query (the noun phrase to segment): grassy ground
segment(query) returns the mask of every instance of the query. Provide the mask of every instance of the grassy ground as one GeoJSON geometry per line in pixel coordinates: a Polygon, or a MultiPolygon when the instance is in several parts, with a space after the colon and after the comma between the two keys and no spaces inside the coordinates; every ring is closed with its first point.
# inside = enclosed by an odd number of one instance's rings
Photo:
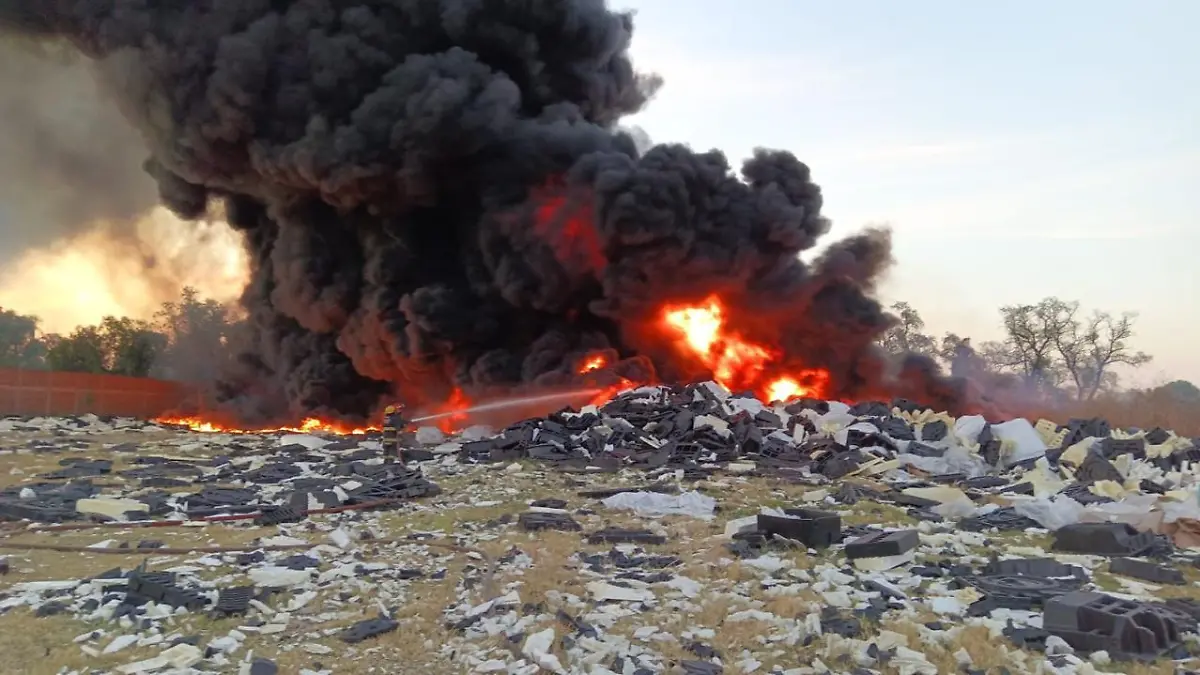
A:
{"type": "MultiPolygon", "coordinates": [[[[755,513],[763,506],[795,505],[820,497],[815,488],[767,478],[721,476],[704,488],[720,498],[721,512],[713,522],[677,517],[656,519],[652,526],[668,533],[668,543],[650,552],[680,556],[684,563],[671,571],[704,584],[704,592],[681,607],[664,603],[659,610],[619,619],[607,632],[631,636],[645,625],[676,636],[696,626],[715,628],[713,637],[700,640],[723,653],[728,664],[739,660],[744,649],[764,653],[763,638],[773,627],[757,619],[734,621],[736,613],[756,609],[792,620],[820,610],[827,600],[811,588],[785,595],[772,594],[762,583],[763,573],[740,561],[730,561],[721,536],[727,519],[755,513]]],[[[283,635],[260,636],[249,632],[244,649],[232,657],[240,660],[248,651],[277,661],[283,674],[329,666],[339,675],[403,673],[451,674],[468,672],[468,667],[437,655],[437,651],[462,639],[443,625],[445,608],[461,601],[459,581],[469,560],[461,554],[434,550],[437,561],[451,569],[444,579],[419,579],[409,583],[397,615],[401,629],[349,650],[337,638],[338,630],[375,612],[359,600],[343,601],[326,591],[300,611],[283,635]],[[335,619],[321,619],[317,614],[339,607],[346,612],[335,619]],[[330,655],[318,654],[320,644],[334,650],[330,655]]],[[[436,478],[444,495],[377,516],[374,529],[393,538],[416,532],[485,533],[497,531],[494,521],[524,511],[529,500],[541,497],[567,498],[572,508],[588,505],[574,495],[582,479],[527,464],[520,473],[475,473],[436,478]]],[[[495,581],[501,592],[518,591],[523,603],[542,604],[551,616],[559,607],[578,614],[562,601],[566,593],[586,598],[588,578],[581,575],[578,552],[605,553],[611,546],[588,546],[577,533],[546,532],[532,535],[509,529],[497,538],[480,537],[479,548],[495,558],[517,548],[531,559],[528,568],[505,568],[495,581]]],[[[93,629],[124,631],[111,625],[91,625],[68,616],[33,618],[27,610],[16,610],[0,616],[0,652],[6,660],[5,673],[49,675],[62,669],[113,667],[159,654],[162,646],[132,647],[114,655],[95,658],[84,655],[72,639],[93,629]]],[[[923,653],[945,674],[957,671],[960,651],[967,653],[976,669],[1011,667],[1016,649],[984,628],[964,621],[948,644],[930,644],[922,623],[938,618],[924,609],[918,615],[868,626],[866,638],[902,644],[923,653]]],[[[195,436],[123,434],[79,439],[87,444],[66,453],[0,455],[0,485],[14,485],[57,467],[63,457],[108,457],[115,443],[141,442],[140,454],[208,456],[216,450],[187,445],[195,436]]],[[[202,528],[95,530],[38,536],[61,544],[91,545],[103,540],[135,542],[154,538],[172,546],[239,546],[282,530],[244,525],[212,525],[202,528]]],[[[8,550],[11,573],[0,579],[0,587],[26,581],[87,577],[118,566],[128,569],[147,559],[144,551],[122,555],[62,553],[8,550]]],[[[916,525],[903,509],[867,502],[843,511],[845,524],[916,525]]],[[[837,660],[836,640],[831,638],[805,646],[779,647],[776,663],[789,668],[819,659],[832,666],[837,660]]],[[[213,620],[199,615],[181,618],[173,628],[178,634],[217,637],[239,627],[244,619],[213,620]]],[[[579,517],[589,531],[605,526],[646,527],[647,523],[626,513],[600,510],[596,515],[579,517]]],[[[799,549],[777,554],[799,571],[839,562],[834,554],[811,554],[799,549]]],[[[1002,544],[1032,550],[1049,547],[1048,536],[1021,533],[1000,537],[1002,544]]],[[[1104,668],[1136,675],[1166,675],[1174,671],[1169,662],[1104,668]]],[[[647,638],[666,659],[694,658],[681,643],[647,638]]],[[[361,548],[364,559],[403,563],[405,552],[394,546],[375,552],[368,546],[361,548]]],[[[324,534],[306,525],[284,527],[290,534],[321,544],[324,534]]],[[[1195,583],[1179,587],[1162,587],[1161,597],[1199,597],[1195,583]]],[[[1122,583],[1102,567],[1095,570],[1098,587],[1120,591],[1122,583]]],[[[152,568],[170,567],[197,556],[149,556],[152,568]]],[[[29,435],[0,437],[0,448],[25,443],[29,435]]],[[[214,566],[204,577],[215,579],[237,570],[214,566]]],[[[498,638],[490,643],[499,659],[511,649],[498,638]]],[[[984,556],[996,549],[980,546],[962,554],[984,556]]],[[[132,455],[112,455],[118,472],[132,455]]],[[[1200,583],[1199,572],[1188,569],[1189,582],[1200,583]]],[[[314,516],[316,524],[346,516],[314,516]]],[[[882,673],[898,673],[894,666],[883,666],[882,673]]],[[[102,648],[112,637],[95,642],[102,648]]]]}

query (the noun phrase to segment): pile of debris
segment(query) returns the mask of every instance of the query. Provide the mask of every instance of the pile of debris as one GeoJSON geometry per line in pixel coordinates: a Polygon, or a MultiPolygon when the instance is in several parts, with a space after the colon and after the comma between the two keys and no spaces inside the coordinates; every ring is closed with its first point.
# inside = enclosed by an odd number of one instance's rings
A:
{"type": "MultiPolygon", "coordinates": [[[[257,447],[234,443],[227,446],[230,452],[199,463],[194,457],[137,456],[129,460],[139,466],[112,473],[112,460],[65,458],[60,463],[64,468],[38,475],[35,482],[0,490],[0,519],[55,523],[77,518],[79,514],[129,520],[152,518],[197,520],[245,513],[261,526],[303,520],[309,512],[344,506],[382,505],[438,494],[439,488],[417,470],[397,463],[380,461],[379,443],[373,442],[362,448],[357,440],[329,441],[306,435],[284,435],[278,447],[257,447]],[[100,499],[94,479],[117,477],[134,482],[141,490],[129,497],[100,499]],[[200,485],[205,486],[193,493],[179,493],[166,490],[200,485]],[[241,487],[218,487],[235,484],[241,487]]],[[[137,448],[116,446],[109,452],[120,453],[137,448]]]]}
{"type": "MultiPolygon", "coordinates": [[[[920,643],[945,646],[973,625],[1009,640],[1009,672],[1096,672],[1113,660],[1165,659],[1196,666],[1200,595],[1191,570],[1200,567],[1200,442],[1163,429],[1114,429],[1101,420],[990,422],[976,415],[956,418],[903,401],[857,405],[803,399],[774,406],[706,384],[627,391],[604,405],[523,421],[494,434],[475,427],[453,437],[423,428],[410,438],[403,465],[383,453],[377,437],[322,437],[304,434],[188,436],[171,451],[144,455],[142,444],[117,444],[99,458],[86,440],[109,431],[160,433],[160,426],[124,420],[0,420],[0,434],[40,436],[2,452],[36,455],[89,452],[92,457],[63,457],[56,468],[0,489],[0,520],[51,525],[90,522],[268,525],[276,530],[242,552],[208,552],[166,569],[116,569],[85,579],[23,582],[0,593],[0,613],[26,606],[38,616],[68,613],[85,622],[109,622],[124,634],[97,629],[79,636],[80,649],[102,656],[132,646],[163,645],[163,652],[117,672],[274,672],[274,662],[261,656],[233,659],[252,636],[289,636],[288,648],[320,657],[334,649],[311,636],[338,640],[357,656],[357,645],[402,628],[402,609],[415,582],[447,579],[455,556],[471,556],[443,618],[455,639],[444,645],[428,642],[429,658],[481,673],[788,673],[860,672],[889,666],[907,674],[940,672],[906,636],[879,626],[905,621],[919,626],[920,643]],[[522,476],[543,484],[548,470],[576,481],[577,495],[525,500],[519,510],[441,542],[421,533],[393,537],[380,518],[425,497],[448,509],[512,500],[522,476]],[[538,536],[552,530],[580,538],[569,564],[587,592],[556,591],[523,602],[520,592],[538,536]],[[763,650],[726,654],[713,641],[718,625],[673,632],[652,624],[656,616],[695,616],[709,595],[745,600],[721,622],[756,621],[763,650]],[[737,489],[767,482],[793,503],[759,504],[750,515],[727,518],[710,544],[669,537],[663,517],[715,520],[737,489]],[[684,571],[700,555],[683,544],[715,547],[713,565],[753,570],[757,583],[701,582],[684,571]],[[171,628],[185,615],[241,617],[241,626],[205,643],[171,628]],[[904,524],[846,523],[845,518],[870,505],[892,508],[906,519],[904,524]],[[813,597],[808,609],[787,617],[767,611],[761,598],[813,597]],[[512,537],[508,554],[492,561],[476,547],[499,537],[512,537]],[[646,527],[615,527],[602,513],[631,510],[646,527]],[[1047,546],[1004,544],[1008,535],[1047,536],[1047,546]],[[666,659],[654,644],[679,644],[689,657],[666,659]],[[623,636],[613,628],[628,617],[642,617],[642,626],[623,636]],[[444,480],[469,480],[466,494],[437,487],[444,480]],[[297,614],[309,624],[341,623],[318,632],[298,626],[297,614]],[[800,649],[815,649],[803,663],[786,661],[800,649]],[[301,535],[321,531],[327,541],[314,545],[301,535]],[[205,577],[204,569],[227,570],[222,578],[205,577]],[[387,562],[366,561],[365,547],[387,562]],[[1154,595],[1164,585],[1184,592],[1154,595]]],[[[962,672],[978,673],[964,647],[953,654],[962,672]]],[[[156,540],[133,544],[149,556],[166,549],[156,540]]]]}

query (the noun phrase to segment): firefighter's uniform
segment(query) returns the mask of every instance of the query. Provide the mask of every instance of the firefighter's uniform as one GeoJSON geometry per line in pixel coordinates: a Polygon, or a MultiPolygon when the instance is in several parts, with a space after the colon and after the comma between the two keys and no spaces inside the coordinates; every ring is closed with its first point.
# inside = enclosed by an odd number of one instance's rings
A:
{"type": "Polygon", "coordinates": [[[407,424],[403,417],[404,407],[390,405],[385,408],[382,430],[382,442],[384,455],[394,457],[399,463],[403,464],[404,460],[400,444],[400,433],[407,424]]]}

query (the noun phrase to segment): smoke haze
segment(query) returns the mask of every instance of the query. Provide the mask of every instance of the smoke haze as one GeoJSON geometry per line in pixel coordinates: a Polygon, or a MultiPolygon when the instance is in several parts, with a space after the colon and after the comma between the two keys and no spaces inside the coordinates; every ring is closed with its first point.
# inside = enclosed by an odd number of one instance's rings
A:
{"type": "Polygon", "coordinates": [[[718,294],[730,309],[730,324],[784,354],[776,368],[823,367],[831,373],[834,396],[853,398],[899,394],[957,403],[966,390],[914,356],[896,375],[872,342],[892,322],[872,296],[876,280],[891,262],[889,233],[875,229],[831,244],[808,266],[799,257],[829,231],[819,190],[806,166],[788,152],[759,150],[734,174],[724,154],[661,144],[619,130],[618,121],[646,105],[661,82],[636,71],[628,56],[633,16],[611,11],[602,0],[531,3],[523,0],[214,1],[182,4],[70,0],[0,0],[0,27],[28,37],[68,40],[98,66],[99,81],[141,133],[161,200],[181,218],[193,219],[222,204],[229,224],[245,237],[252,272],[243,297],[250,328],[237,369],[221,381],[220,397],[248,417],[327,415],[361,419],[392,394],[418,401],[443,397],[456,385],[472,392],[573,383],[581,357],[601,349],[612,356],[610,366],[590,378],[671,379],[691,374],[661,331],[661,308],[718,294]]]}
{"type": "Polygon", "coordinates": [[[7,39],[0,42],[0,206],[6,218],[0,236],[0,262],[10,262],[12,256],[85,231],[96,222],[132,223],[158,202],[154,182],[141,168],[147,154],[135,129],[123,119],[115,104],[97,87],[90,64],[67,45],[7,39]]]}
{"type": "Polygon", "coordinates": [[[237,236],[224,224],[216,221],[193,227],[159,206],[155,180],[142,168],[148,154],[141,137],[95,78],[96,66],[64,42],[40,42],[8,36],[0,42],[0,305],[39,316],[45,331],[68,332],[78,325],[97,322],[106,314],[150,318],[163,302],[176,299],[182,286],[197,286],[206,296],[225,301],[236,299],[245,280],[246,261],[237,236]]]}

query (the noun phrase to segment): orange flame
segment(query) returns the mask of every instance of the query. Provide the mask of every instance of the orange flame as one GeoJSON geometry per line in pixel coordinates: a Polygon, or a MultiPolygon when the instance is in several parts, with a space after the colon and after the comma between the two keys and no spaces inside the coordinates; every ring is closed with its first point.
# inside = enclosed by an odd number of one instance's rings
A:
{"type": "Polygon", "coordinates": [[[468,419],[468,415],[460,411],[470,406],[470,401],[462,390],[456,387],[452,392],[449,398],[437,409],[437,413],[456,413],[437,421],[437,427],[447,434],[453,433],[464,420],[468,419]]]}
{"type": "Polygon", "coordinates": [[[752,389],[765,401],[785,401],[801,397],[818,397],[828,383],[828,373],[821,370],[801,369],[782,375],[773,376],[763,383],[765,373],[781,356],[779,352],[747,340],[725,327],[725,309],[719,297],[713,296],[698,305],[669,307],[664,309],[662,319],[668,330],[679,336],[677,343],[682,351],[693,356],[712,372],[715,381],[730,390],[752,389]]]}
{"type": "MultiPolygon", "coordinates": [[[[663,309],[662,322],[668,331],[677,335],[677,345],[683,353],[691,355],[711,371],[714,380],[731,391],[752,389],[765,401],[786,401],[803,397],[822,398],[830,377],[827,371],[816,369],[781,368],[778,363],[781,352],[748,340],[725,327],[725,309],[719,297],[713,296],[695,306],[670,306],[663,309]]],[[[273,428],[243,429],[193,417],[163,417],[153,421],[163,424],[184,426],[195,431],[246,434],[279,432],[283,431],[306,433],[320,432],[344,435],[361,435],[380,429],[374,426],[356,428],[315,418],[304,419],[299,425],[273,428]]],[[[469,416],[463,410],[471,405],[470,400],[460,388],[455,388],[445,402],[433,410],[432,414],[453,413],[435,422],[445,433],[453,433],[469,416]]],[[[621,391],[638,386],[635,382],[620,377],[618,383],[604,388],[591,400],[590,405],[601,406],[621,391]]],[[[584,357],[575,370],[580,375],[603,369],[609,365],[609,358],[600,352],[584,357]]]]}
{"type": "MultiPolygon", "coordinates": [[[[634,387],[635,383],[623,377],[618,377],[619,382],[615,385],[605,386],[589,401],[588,405],[599,407],[611,400],[620,391],[634,387]]],[[[576,370],[578,374],[582,375],[600,370],[610,365],[609,357],[602,353],[593,353],[584,358],[576,370]]]]}
{"type": "Polygon", "coordinates": [[[297,426],[287,426],[263,428],[241,428],[225,425],[195,417],[162,417],[152,420],[159,424],[188,427],[192,431],[207,433],[262,434],[280,432],[313,433],[328,433],[342,435],[363,435],[380,429],[374,426],[362,427],[354,427],[322,420],[318,418],[306,418],[297,426]]]}
{"type": "Polygon", "coordinates": [[[533,193],[536,206],[532,230],[549,246],[565,269],[573,273],[588,272],[595,274],[602,272],[608,264],[599,235],[591,219],[591,203],[585,199],[569,199],[559,180],[553,180],[533,193]]]}
{"type": "Polygon", "coordinates": [[[583,374],[598,370],[608,365],[608,360],[603,354],[599,354],[587,357],[577,370],[578,374],[583,374]]]}
{"type": "Polygon", "coordinates": [[[589,401],[588,405],[599,407],[604,405],[610,401],[615,396],[622,391],[633,388],[638,385],[634,382],[624,378],[620,378],[620,383],[604,388],[589,401]]]}
{"type": "MultiPolygon", "coordinates": [[[[380,426],[367,426],[357,427],[314,417],[302,420],[298,425],[290,426],[245,428],[213,421],[196,416],[165,416],[152,420],[159,424],[185,427],[193,431],[205,433],[254,434],[265,434],[282,432],[305,433],[324,433],[338,435],[363,435],[381,430],[380,426]]],[[[470,405],[470,401],[460,389],[456,388],[446,402],[436,408],[433,413],[455,413],[470,405]]],[[[467,414],[457,413],[438,420],[436,425],[447,433],[452,433],[461,421],[467,418],[467,414]]]]}

